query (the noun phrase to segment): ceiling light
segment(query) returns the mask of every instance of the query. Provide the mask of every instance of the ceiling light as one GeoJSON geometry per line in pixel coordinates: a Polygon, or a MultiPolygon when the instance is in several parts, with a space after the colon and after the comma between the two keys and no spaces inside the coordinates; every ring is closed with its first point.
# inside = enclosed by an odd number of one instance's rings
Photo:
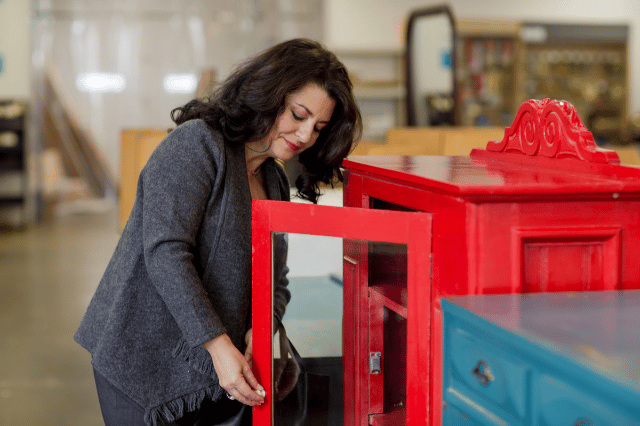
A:
{"type": "Polygon", "coordinates": [[[124,76],[122,74],[110,73],[86,73],[78,75],[76,82],[76,86],[78,90],[85,92],[114,92],[118,93],[123,91],[126,84],[124,76]]]}
{"type": "Polygon", "coordinates": [[[197,86],[197,77],[193,74],[167,74],[164,79],[164,88],[167,93],[192,93],[196,90],[197,86]]]}

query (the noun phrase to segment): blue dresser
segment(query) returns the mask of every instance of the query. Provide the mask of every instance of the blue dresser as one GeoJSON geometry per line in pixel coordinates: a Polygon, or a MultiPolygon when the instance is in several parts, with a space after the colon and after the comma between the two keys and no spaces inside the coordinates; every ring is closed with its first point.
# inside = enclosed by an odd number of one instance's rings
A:
{"type": "Polygon", "coordinates": [[[512,425],[569,426],[640,425],[640,290],[615,292],[550,293],[451,297],[441,299],[444,318],[443,337],[443,425],[512,425]]]}

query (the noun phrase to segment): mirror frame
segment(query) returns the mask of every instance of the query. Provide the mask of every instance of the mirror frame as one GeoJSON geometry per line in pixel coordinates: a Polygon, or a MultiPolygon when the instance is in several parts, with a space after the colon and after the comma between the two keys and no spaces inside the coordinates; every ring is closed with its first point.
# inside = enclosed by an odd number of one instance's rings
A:
{"type": "Polygon", "coordinates": [[[406,29],[405,68],[406,104],[407,126],[417,126],[416,110],[414,106],[415,99],[413,79],[413,68],[414,56],[412,52],[415,42],[413,35],[413,31],[417,20],[426,16],[445,14],[450,20],[452,32],[451,67],[453,111],[452,117],[453,121],[450,125],[456,125],[458,114],[458,104],[457,100],[458,94],[458,90],[456,80],[457,40],[457,35],[455,23],[451,8],[447,5],[432,6],[434,7],[423,8],[415,10],[410,13],[406,29]]]}

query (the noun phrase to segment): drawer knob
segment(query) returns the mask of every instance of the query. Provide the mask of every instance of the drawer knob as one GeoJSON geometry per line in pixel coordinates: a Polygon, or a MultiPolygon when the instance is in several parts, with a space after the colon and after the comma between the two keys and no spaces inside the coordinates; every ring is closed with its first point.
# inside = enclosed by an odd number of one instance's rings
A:
{"type": "Polygon", "coordinates": [[[479,360],[475,367],[472,371],[472,373],[477,379],[482,386],[486,386],[495,379],[491,371],[491,369],[487,362],[483,360],[479,360]]]}

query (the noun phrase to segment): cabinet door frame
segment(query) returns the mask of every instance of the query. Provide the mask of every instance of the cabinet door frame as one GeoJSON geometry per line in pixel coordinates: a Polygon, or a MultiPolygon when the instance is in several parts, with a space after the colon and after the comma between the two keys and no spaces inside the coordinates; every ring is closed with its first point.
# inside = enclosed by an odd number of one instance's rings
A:
{"type": "MultiPolygon", "coordinates": [[[[423,212],[408,212],[314,205],[309,204],[263,200],[254,200],[252,204],[252,277],[253,371],[266,391],[265,403],[253,408],[253,426],[268,426],[273,424],[272,387],[273,380],[272,361],[273,336],[272,329],[273,308],[272,291],[272,233],[277,232],[313,235],[359,240],[387,242],[407,245],[407,377],[406,424],[426,424],[428,417],[430,355],[429,350],[431,314],[429,309],[419,309],[419,300],[431,300],[430,269],[431,239],[431,215],[423,212]]],[[[353,407],[345,407],[345,423],[353,423],[353,407]]],[[[351,300],[353,296],[345,283],[345,300],[351,300]]],[[[350,337],[343,332],[343,341],[350,337]]],[[[348,395],[344,401],[351,400],[348,395]]]]}

